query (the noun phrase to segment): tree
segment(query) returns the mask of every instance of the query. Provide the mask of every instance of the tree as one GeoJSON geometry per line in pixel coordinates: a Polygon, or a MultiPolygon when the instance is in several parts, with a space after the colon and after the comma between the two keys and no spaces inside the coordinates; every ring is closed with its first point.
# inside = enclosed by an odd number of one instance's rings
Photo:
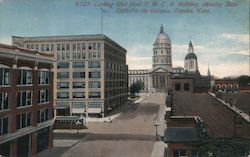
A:
{"type": "Polygon", "coordinates": [[[140,81],[137,81],[131,85],[130,88],[130,93],[133,95],[135,95],[135,93],[139,93],[139,91],[144,89],[144,82],[140,81]]]}

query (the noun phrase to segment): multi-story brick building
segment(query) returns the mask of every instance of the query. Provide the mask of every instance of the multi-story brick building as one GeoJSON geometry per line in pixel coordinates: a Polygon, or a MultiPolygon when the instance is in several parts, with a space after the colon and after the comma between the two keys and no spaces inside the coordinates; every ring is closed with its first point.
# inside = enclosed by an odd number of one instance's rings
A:
{"type": "Polygon", "coordinates": [[[53,63],[53,56],[49,54],[45,54],[32,50],[28,50],[7,45],[0,44],[0,155],[13,157],[26,156],[32,156],[45,149],[53,147],[53,134],[52,130],[53,120],[53,63]]]}
{"type": "Polygon", "coordinates": [[[68,115],[91,116],[104,116],[104,114],[116,107],[126,102],[127,98],[128,70],[126,63],[126,50],[118,44],[109,38],[103,35],[80,35],[76,36],[60,36],[38,37],[12,37],[12,44],[17,46],[40,51],[49,54],[54,54],[55,58],[57,58],[57,63],[55,77],[55,96],[57,96],[56,101],[57,115],[68,115]]]}

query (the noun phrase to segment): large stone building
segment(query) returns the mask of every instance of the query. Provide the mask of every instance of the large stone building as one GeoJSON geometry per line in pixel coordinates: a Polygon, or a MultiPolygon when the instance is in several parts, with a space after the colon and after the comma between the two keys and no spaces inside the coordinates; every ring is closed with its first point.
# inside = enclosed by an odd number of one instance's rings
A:
{"type": "Polygon", "coordinates": [[[13,36],[12,40],[12,44],[17,46],[40,51],[43,53],[53,54],[57,60],[57,64],[55,70],[55,91],[57,115],[68,115],[91,116],[104,116],[104,114],[116,107],[126,102],[127,98],[127,72],[128,68],[126,64],[126,50],[118,44],[109,38],[103,35],[81,35],[77,36],[60,36],[38,37],[19,37],[13,36]]]}
{"type": "Polygon", "coordinates": [[[135,82],[140,80],[144,82],[145,89],[146,91],[159,92],[164,92],[169,88],[170,82],[170,71],[171,73],[173,69],[172,66],[172,60],[171,41],[169,37],[164,31],[163,25],[161,25],[160,31],[157,36],[153,44],[153,54],[152,61],[153,63],[152,68],[154,69],[138,70],[129,70],[129,86],[135,82]]]}
{"type": "Polygon", "coordinates": [[[53,117],[54,113],[53,98],[53,65],[55,61],[53,55],[40,53],[36,51],[19,48],[3,44],[0,44],[0,156],[22,157],[35,156],[35,154],[45,149],[53,147],[53,117]]]}

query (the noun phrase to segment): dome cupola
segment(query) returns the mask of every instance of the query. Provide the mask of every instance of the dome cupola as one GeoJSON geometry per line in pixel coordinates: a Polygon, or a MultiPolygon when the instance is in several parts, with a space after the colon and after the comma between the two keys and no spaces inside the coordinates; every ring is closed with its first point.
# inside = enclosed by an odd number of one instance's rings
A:
{"type": "Polygon", "coordinates": [[[162,26],[161,24],[160,32],[159,32],[157,37],[154,43],[155,44],[170,44],[171,43],[170,40],[169,36],[164,32],[163,24],[162,26]]]}
{"type": "Polygon", "coordinates": [[[184,66],[185,70],[190,71],[188,72],[193,72],[198,71],[198,63],[196,54],[194,52],[194,48],[192,43],[190,39],[189,47],[188,48],[188,52],[186,56],[185,55],[184,66]]]}

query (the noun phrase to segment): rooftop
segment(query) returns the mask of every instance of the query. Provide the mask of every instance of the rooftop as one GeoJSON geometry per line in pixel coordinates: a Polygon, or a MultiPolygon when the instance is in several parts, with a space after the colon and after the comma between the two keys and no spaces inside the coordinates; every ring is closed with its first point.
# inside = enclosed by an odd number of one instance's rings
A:
{"type": "Polygon", "coordinates": [[[172,128],[167,128],[165,131],[164,142],[168,143],[183,142],[197,142],[198,140],[196,129],[197,128],[188,128],[170,127],[172,128]]]}
{"type": "Polygon", "coordinates": [[[89,35],[70,35],[52,36],[42,36],[32,37],[28,37],[12,36],[12,41],[13,45],[17,42],[21,40],[22,41],[28,42],[37,41],[51,41],[49,42],[58,41],[63,41],[67,40],[68,41],[73,40],[71,41],[82,40],[106,40],[112,43],[124,51],[126,51],[126,49],[124,48],[116,42],[111,39],[105,35],[103,34],[91,34],[89,35]]]}
{"type": "MultiPolygon", "coordinates": [[[[174,96],[174,115],[177,116],[197,116],[201,117],[202,121],[206,124],[208,133],[214,137],[219,138],[230,138],[234,137],[234,120],[236,113],[235,113],[222,104],[212,97],[207,94],[202,94],[182,93],[176,93],[174,96]]],[[[250,137],[250,132],[243,135],[245,138],[245,136],[250,137]]],[[[247,123],[247,125],[250,125],[250,124],[247,123]]]]}
{"type": "Polygon", "coordinates": [[[242,111],[250,116],[250,93],[223,93],[222,95],[222,99],[226,101],[231,103],[231,104],[235,106],[242,111]]]}

